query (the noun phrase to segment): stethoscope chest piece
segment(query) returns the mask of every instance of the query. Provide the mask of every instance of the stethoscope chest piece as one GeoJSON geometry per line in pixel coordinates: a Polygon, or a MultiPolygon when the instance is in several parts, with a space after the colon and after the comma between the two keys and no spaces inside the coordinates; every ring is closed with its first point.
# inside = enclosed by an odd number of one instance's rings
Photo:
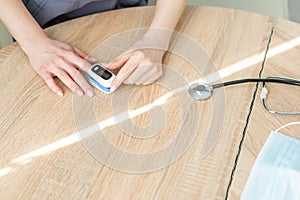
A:
{"type": "Polygon", "coordinates": [[[188,90],[191,97],[196,100],[201,101],[201,100],[205,100],[209,99],[212,95],[213,91],[213,87],[205,83],[198,83],[191,84],[188,90]]]}

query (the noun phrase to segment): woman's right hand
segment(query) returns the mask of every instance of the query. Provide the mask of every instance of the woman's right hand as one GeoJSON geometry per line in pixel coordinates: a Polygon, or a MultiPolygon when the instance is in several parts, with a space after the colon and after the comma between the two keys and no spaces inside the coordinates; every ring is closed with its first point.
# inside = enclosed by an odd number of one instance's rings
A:
{"type": "Polygon", "coordinates": [[[82,75],[79,70],[81,70],[87,73],[92,64],[97,61],[86,54],[86,53],[68,44],[58,41],[47,38],[34,45],[25,51],[29,58],[31,64],[34,69],[41,77],[46,83],[53,92],[59,96],[63,96],[64,92],[54,81],[54,77],[58,77],[71,91],[80,96],[82,96],[85,94],[91,97],[94,95],[94,91],[92,87],[82,75]]]}
{"type": "Polygon", "coordinates": [[[93,89],[84,78],[81,74],[79,70],[82,70],[88,72],[89,67],[96,61],[83,52],[72,46],[65,43],[50,39],[41,28],[27,9],[21,0],[0,0],[0,3],[6,6],[0,6],[0,19],[6,26],[12,35],[19,44],[22,49],[27,55],[33,68],[44,80],[52,91],[59,96],[63,96],[63,90],[54,82],[54,77],[58,77],[63,83],[75,93],[80,96],[84,95],[93,96],[93,89]]]}

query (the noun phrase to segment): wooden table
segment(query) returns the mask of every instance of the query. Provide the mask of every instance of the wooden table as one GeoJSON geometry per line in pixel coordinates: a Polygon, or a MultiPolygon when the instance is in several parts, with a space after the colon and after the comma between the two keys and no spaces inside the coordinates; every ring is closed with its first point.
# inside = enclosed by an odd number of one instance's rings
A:
{"type": "MultiPolygon", "coordinates": [[[[76,98],[69,90],[63,98],[53,95],[42,80],[34,73],[26,57],[17,45],[13,44],[0,52],[1,93],[0,116],[0,148],[0,199],[181,199],[239,199],[244,187],[255,159],[270,132],[287,122],[299,120],[298,116],[282,116],[269,114],[264,110],[258,97],[261,85],[247,84],[224,89],[225,98],[221,101],[211,100],[204,102],[184,101],[180,100],[180,94],[172,95],[159,105],[164,109],[166,121],[158,134],[150,138],[138,139],[131,136],[115,123],[103,129],[103,136],[118,148],[131,153],[143,153],[147,155],[165,148],[176,138],[181,122],[187,123],[194,118],[181,119],[182,113],[198,113],[197,126],[185,134],[196,133],[186,151],[170,165],[142,173],[128,173],[126,158],[115,169],[98,161],[87,143],[90,137],[80,138],[78,134],[78,115],[87,116],[84,103],[79,112],[74,110],[74,102],[96,102],[94,106],[95,120],[102,122],[117,114],[113,108],[114,102],[124,101],[119,94],[130,96],[128,103],[130,110],[138,110],[171,93],[170,89],[158,84],[144,87],[123,86],[113,95],[103,95],[99,91],[94,99],[76,98]],[[217,117],[223,115],[220,132],[214,132],[210,125],[217,117]],[[204,157],[202,149],[207,150],[204,157]],[[210,137],[214,134],[219,137],[210,137]]],[[[215,65],[223,81],[231,79],[272,75],[299,76],[299,44],[300,26],[290,22],[243,11],[208,7],[187,7],[176,29],[204,49],[211,60],[215,65]],[[278,51],[277,47],[285,44],[292,41],[288,48],[278,51]]],[[[154,13],[154,7],[144,7],[119,10],[98,14],[73,20],[47,29],[47,34],[52,38],[70,43],[87,52],[94,53],[97,45],[103,43],[110,48],[105,49],[109,60],[121,48],[105,43],[112,35],[133,29],[149,26],[154,13]]],[[[281,110],[299,109],[299,89],[270,84],[269,104],[281,110]],[[282,95],[273,95],[273,91],[277,91],[282,95]]],[[[165,57],[166,72],[176,73],[190,82],[203,77],[196,71],[191,62],[173,53],[168,53],[165,57]]],[[[162,115],[154,107],[133,117],[134,124],[147,127],[155,117],[162,115]]],[[[297,127],[292,127],[284,132],[297,138],[297,127]]],[[[164,161],[152,159],[141,166],[151,166],[164,161]]],[[[183,42],[182,47],[185,52],[190,52],[193,58],[199,57],[201,66],[201,55],[193,55],[193,49],[186,49],[183,42]]],[[[161,80],[177,81],[176,77],[166,73],[161,80]]],[[[112,153],[107,159],[111,161],[121,159],[112,153]]],[[[120,41],[121,45],[128,46],[131,41],[120,41]]],[[[221,90],[215,94],[215,100],[222,94],[221,90]]],[[[135,128],[132,133],[139,133],[135,128]]]]}
{"type": "MultiPolygon", "coordinates": [[[[253,107],[251,110],[247,131],[243,135],[242,147],[239,156],[240,158],[235,170],[235,177],[232,183],[232,189],[230,193],[229,199],[237,199],[240,195],[247,180],[250,171],[260,150],[265,142],[271,131],[277,129],[288,122],[300,121],[300,116],[282,115],[274,115],[267,112],[264,108],[259,96],[262,85],[260,85],[253,99],[253,107]]],[[[285,76],[299,78],[300,70],[300,60],[298,56],[300,52],[300,26],[298,24],[284,20],[278,20],[274,27],[274,31],[271,37],[272,40],[269,47],[265,63],[262,69],[262,76],[285,76]]],[[[276,84],[268,84],[269,95],[268,96],[268,105],[275,110],[284,111],[300,111],[300,101],[299,96],[300,88],[296,87],[288,87],[276,84]]],[[[280,132],[298,139],[300,139],[299,124],[282,129],[280,132]]]]}

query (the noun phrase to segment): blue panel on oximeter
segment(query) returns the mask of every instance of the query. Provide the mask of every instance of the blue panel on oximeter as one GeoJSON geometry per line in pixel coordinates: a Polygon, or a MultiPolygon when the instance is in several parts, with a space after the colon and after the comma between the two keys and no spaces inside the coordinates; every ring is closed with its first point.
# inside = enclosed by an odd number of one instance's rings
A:
{"type": "Polygon", "coordinates": [[[111,93],[110,89],[111,85],[112,82],[115,77],[115,75],[111,72],[100,65],[99,64],[95,64],[89,69],[88,76],[88,80],[94,87],[107,94],[111,93]]]}
{"type": "Polygon", "coordinates": [[[94,85],[97,89],[102,90],[104,90],[106,92],[110,92],[110,88],[111,87],[107,88],[103,86],[95,80],[90,76],[88,76],[88,78],[89,82],[93,84],[93,87],[94,85]]]}

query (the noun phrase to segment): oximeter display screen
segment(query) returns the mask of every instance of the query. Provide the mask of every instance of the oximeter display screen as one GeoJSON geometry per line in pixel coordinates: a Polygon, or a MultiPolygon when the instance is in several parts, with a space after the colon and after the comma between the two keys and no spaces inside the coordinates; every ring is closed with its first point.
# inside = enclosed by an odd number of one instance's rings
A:
{"type": "Polygon", "coordinates": [[[112,77],[112,76],[111,72],[108,71],[99,65],[95,65],[92,69],[92,71],[104,79],[107,80],[112,77]]]}

